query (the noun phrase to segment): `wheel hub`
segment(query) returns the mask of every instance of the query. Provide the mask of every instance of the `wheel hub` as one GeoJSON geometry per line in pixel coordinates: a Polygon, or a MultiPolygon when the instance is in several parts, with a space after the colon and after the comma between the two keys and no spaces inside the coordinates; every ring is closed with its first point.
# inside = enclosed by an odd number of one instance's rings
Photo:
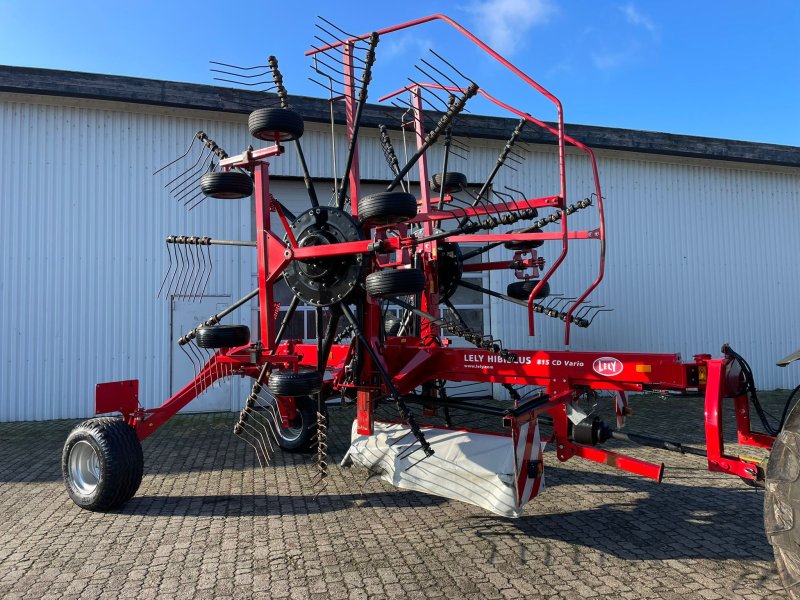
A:
{"type": "MultiPolygon", "coordinates": [[[[362,275],[364,260],[360,254],[326,258],[316,257],[290,262],[285,271],[283,277],[295,296],[304,302],[316,306],[328,306],[347,299],[356,287],[362,275]]],[[[353,218],[342,210],[332,207],[319,207],[307,211],[298,217],[290,226],[299,247],[320,247],[363,239],[361,231],[353,218]]]]}
{"type": "Polygon", "coordinates": [[[75,486],[82,494],[89,495],[95,491],[100,480],[100,465],[96,450],[89,442],[81,440],[76,443],[72,448],[69,455],[69,474],[75,486]]]}

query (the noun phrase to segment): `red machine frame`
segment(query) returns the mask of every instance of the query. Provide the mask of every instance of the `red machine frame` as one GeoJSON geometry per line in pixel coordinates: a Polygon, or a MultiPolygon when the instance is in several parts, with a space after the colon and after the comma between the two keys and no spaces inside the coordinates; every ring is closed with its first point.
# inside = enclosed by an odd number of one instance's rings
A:
{"type": "MultiPolygon", "coordinates": [[[[759,460],[726,454],[723,439],[723,399],[733,396],[739,443],[769,449],[776,438],[751,431],[749,401],[741,391],[741,375],[733,359],[699,355],[685,363],[675,354],[514,350],[517,360],[513,362],[485,350],[457,348],[431,343],[429,333],[440,334],[438,324],[423,319],[422,336],[389,337],[380,348],[381,313],[378,301],[366,299],[363,329],[398,392],[404,395],[446,371],[448,380],[534,385],[543,387],[543,393],[509,411],[504,423],[513,434],[525,424],[548,414],[553,422],[552,440],[560,462],[579,457],[661,481],[664,466],[593,446],[576,443],[571,437],[568,407],[589,390],[605,390],[617,393],[617,413],[620,424],[630,412],[625,393],[653,391],[696,392],[705,394],[705,426],[708,468],[755,481],[764,480],[759,460]]],[[[285,214],[270,193],[268,159],[280,156],[285,150],[278,141],[274,145],[220,161],[220,169],[248,169],[254,176],[261,343],[218,350],[193,380],[157,408],[145,409],[139,405],[137,381],[98,384],[95,405],[98,413],[120,411],[142,441],[219,378],[234,375],[257,377],[263,365],[294,369],[304,366],[318,367],[318,346],[290,340],[275,345],[276,315],[272,285],[291,261],[305,258],[361,254],[367,257],[395,252],[401,257],[420,253],[427,280],[433,283],[424,293],[421,309],[437,317],[439,300],[436,272],[437,240],[425,241],[404,234],[389,238],[381,228],[365,231],[365,239],[321,247],[298,247],[285,214]],[[270,216],[275,212],[288,238],[288,245],[271,228],[270,216]]],[[[541,240],[561,240],[561,253],[544,273],[527,301],[529,330],[534,333],[534,298],[567,257],[570,239],[599,241],[599,269],[596,277],[565,314],[565,342],[569,341],[571,317],[602,279],[605,267],[605,230],[602,195],[596,159],[591,149],[565,134],[561,101],[447,16],[435,15],[379,31],[381,35],[436,20],[449,24],[553,103],[558,114],[555,128],[478,90],[485,98],[554,135],[558,146],[560,191],[554,195],[506,202],[507,209],[551,208],[563,210],[560,232],[519,234],[464,234],[448,237],[449,242],[491,242],[541,240]],[[592,169],[599,223],[596,229],[575,232],[567,229],[565,148],[569,143],[587,154],[592,169]]],[[[390,392],[367,356],[361,381],[346,383],[345,368],[353,346],[334,345],[329,356],[325,389],[355,391],[357,431],[363,435],[373,435],[376,401],[390,392]]],[[[434,222],[490,215],[488,207],[436,209],[439,199],[431,196],[425,155],[418,164],[420,186],[419,215],[410,222],[423,224],[426,237],[434,233],[434,222]]],[[[352,54],[356,42],[369,38],[366,34],[341,42],[346,72],[345,97],[348,136],[354,136],[356,101],[352,54]]],[[[357,217],[360,183],[357,149],[349,179],[352,214],[357,217]]],[[[415,111],[422,112],[420,96],[425,87],[456,92],[465,90],[426,84],[402,88],[413,95],[415,111]]],[[[282,419],[291,419],[294,407],[290,399],[278,398],[282,419]]],[[[507,268],[508,261],[469,265],[468,270],[507,268]]],[[[421,118],[417,118],[415,134],[420,145],[425,135],[421,118]]],[[[542,268],[545,264],[533,254],[525,266],[542,268]]]]}

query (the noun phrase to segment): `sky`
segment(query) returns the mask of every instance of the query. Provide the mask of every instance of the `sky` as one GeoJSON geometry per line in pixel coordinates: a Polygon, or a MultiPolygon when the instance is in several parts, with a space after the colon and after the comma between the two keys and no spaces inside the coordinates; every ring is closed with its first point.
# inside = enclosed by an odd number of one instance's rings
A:
{"type": "MultiPolygon", "coordinates": [[[[209,69],[209,59],[240,65],[263,65],[267,55],[277,55],[289,94],[326,97],[329,92],[308,79],[313,74],[304,52],[326,34],[317,28],[318,15],[357,35],[435,13],[446,14],[481,38],[561,100],[566,122],[800,146],[800,3],[795,0],[752,1],[540,0],[490,0],[374,2],[264,1],[251,3],[139,1],[131,2],[0,0],[0,64],[71,70],[218,85],[209,69]]],[[[383,36],[378,45],[369,102],[408,84],[408,78],[428,80],[415,69],[423,59],[454,75],[429,52],[431,48],[484,90],[543,120],[555,119],[553,105],[519,82],[444,23],[435,23],[383,36]]],[[[470,102],[470,113],[511,116],[483,101],[470,102]]]]}

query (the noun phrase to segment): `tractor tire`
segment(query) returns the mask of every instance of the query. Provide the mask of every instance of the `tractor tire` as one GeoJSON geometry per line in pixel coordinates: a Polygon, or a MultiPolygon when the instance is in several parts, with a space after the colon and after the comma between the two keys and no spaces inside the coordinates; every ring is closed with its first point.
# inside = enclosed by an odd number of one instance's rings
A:
{"type": "MultiPolygon", "coordinates": [[[[524,300],[528,300],[531,293],[539,282],[539,280],[529,280],[527,281],[521,281],[510,283],[507,287],[507,295],[513,298],[524,300]]],[[[548,281],[544,285],[534,299],[541,299],[550,295],[550,286],[548,281]]]]}
{"type": "Polygon", "coordinates": [[[234,171],[222,171],[218,172],[209,172],[202,175],[200,182],[200,187],[203,195],[219,199],[240,199],[249,197],[253,194],[254,186],[251,177],[245,173],[234,171]]]}
{"type": "Polygon", "coordinates": [[[75,504],[84,509],[102,512],[120,507],[134,496],[142,481],[144,464],[142,448],[134,429],[118,417],[102,417],[85,421],[76,426],[67,437],[62,454],[62,473],[69,496],[75,504]]]}
{"type": "Polygon", "coordinates": [[[407,221],[417,215],[417,200],[412,194],[401,192],[380,192],[361,198],[358,203],[358,217],[362,223],[372,227],[381,226],[407,221]]]}
{"type": "Polygon", "coordinates": [[[767,462],[764,507],[764,519],[765,531],[769,542],[772,546],[778,574],[790,598],[800,600],[800,408],[797,404],[791,411],[773,447],[767,462]]]}
{"type": "Polygon", "coordinates": [[[229,348],[246,345],[250,340],[250,331],[248,327],[244,325],[216,325],[212,326],[197,327],[195,340],[197,345],[202,348],[229,348]]]}
{"type": "Polygon", "coordinates": [[[295,397],[310,396],[319,392],[322,386],[322,377],[316,369],[307,369],[301,369],[296,373],[290,369],[282,370],[275,370],[270,373],[268,381],[268,388],[271,394],[275,396],[282,396],[295,397]]]}
{"type": "Polygon", "coordinates": [[[251,135],[258,139],[266,141],[289,141],[298,139],[304,134],[304,121],[300,114],[292,110],[283,108],[262,108],[254,111],[248,116],[248,127],[251,135]]]}
{"type": "MultiPolygon", "coordinates": [[[[513,241],[505,242],[504,247],[511,250],[529,250],[541,247],[544,243],[544,240],[532,240],[530,241],[513,241]]],[[[534,229],[524,228],[510,231],[509,233],[541,233],[541,229],[534,229]]]]}
{"type": "MultiPolygon", "coordinates": [[[[308,396],[303,396],[295,398],[297,418],[289,427],[278,427],[277,443],[283,450],[294,453],[308,453],[316,448],[317,414],[317,401],[308,396]]],[[[327,415],[327,406],[322,409],[327,415]]]]}
{"type": "MultiPolygon", "coordinates": [[[[467,187],[467,178],[465,174],[457,172],[446,172],[444,179],[444,189],[446,194],[451,194],[467,187]]],[[[430,183],[433,191],[438,192],[441,190],[442,182],[442,173],[435,173],[431,179],[430,183]]]]}
{"type": "Polygon", "coordinates": [[[422,291],[426,285],[424,273],[421,269],[389,269],[381,271],[377,271],[367,275],[365,284],[366,292],[372,297],[390,297],[412,295],[422,291]]]}

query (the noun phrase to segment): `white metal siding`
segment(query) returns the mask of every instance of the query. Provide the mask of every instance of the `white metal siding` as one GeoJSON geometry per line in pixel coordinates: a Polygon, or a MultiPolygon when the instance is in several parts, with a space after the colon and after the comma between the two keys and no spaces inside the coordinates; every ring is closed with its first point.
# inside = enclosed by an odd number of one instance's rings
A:
{"type": "MultiPolygon", "coordinates": [[[[117,107],[105,109],[60,105],[56,100],[39,103],[0,101],[0,147],[2,216],[0,220],[0,303],[4,318],[0,363],[0,421],[54,419],[92,415],[96,382],[139,377],[141,402],[148,407],[160,404],[168,395],[170,342],[169,301],[155,299],[167,263],[164,238],[171,233],[243,239],[250,237],[249,202],[206,202],[189,214],[161,189],[164,178],[151,176],[154,169],[181,154],[197,129],[212,130],[221,144],[245,145],[246,130],[229,120],[212,123],[201,119],[169,117],[117,107]]],[[[208,293],[227,293],[237,297],[249,291],[249,252],[227,247],[215,251],[214,275],[208,293]]]]}
{"type": "MultiPolygon", "coordinates": [[[[5,317],[0,355],[0,421],[78,417],[92,414],[95,382],[139,377],[142,403],[154,407],[168,395],[170,341],[169,302],[154,299],[167,263],[163,239],[170,233],[244,240],[251,235],[250,202],[208,200],[189,214],[160,188],[165,180],[150,173],[182,152],[195,132],[201,128],[232,154],[252,143],[242,116],[85,101],[15,96],[0,94],[0,198],[3,212],[0,221],[0,307],[5,317]]],[[[800,380],[796,368],[776,369],[774,361],[800,345],[800,327],[794,313],[794,299],[800,296],[800,279],[793,264],[800,221],[800,170],[600,152],[609,241],[606,279],[592,299],[616,310],[600,315],[589,330],[573,329],[572,349],[633,350],[715,354],[726,340],[752,363],[760,388],[790,387],[800,380]]],[[[563,325],[539,315],[536,338],[524,336],[525,311],[493,299],[491,306],[492,333],[511,347],[562,348],[563,325]]],[[[505,170],[497,182],[538,196],[557,192],[554,148],[530,147],[523,170],[505,170]]],[[[208,292],[239,297],[251,289],[254,268],[251,249],[214,248],[214,276],[208,292]]],[[[574,242],[566,266],[553,278],[553,291],[575,296],[595,277],[596,242],[574,242]]],[[[488,174],[503,142],[467,140],[472,149],[468,162],[452,159],[449,170],[465,171],[470,181],[479,182],[488,174]]],[[[332,176],[328,128],[309,123],[302,143],[314,177],[332,176]]],[[[384,179],[390,175],[375,133],[362,132],[361,169],[363,178],[384,179]]],[[[585,160],[570,157],[569,201],[577,201],[592,191],[585,160]]],[[[300,182],[274,182],[273,192],[295,211],[305,206],[300,182]]],[[[273,175],[300,175],[292,147],[286,155],[270,160],[273,175]]],[[[502,291],[511,277],[502,272],[491,286],[502,291]]],[[[552,262],[556,243],[548,241],[540,253],[552,262]]],[[[575,216],[573,222],[593,228],[590,215],[575,216]]],[[[346,146],[338,137],[338,166],[342,168],[346,146]]],[[[392,134],[399,156],[403,156],[400,134],[392,134]]],[[[324,202],[331,187],[320,184],[318,191],[324,202]]],[[[243,313],[227,322],[249,322],[250,316],[243,313]]],[[[439,170],[439,158],[431,158],[430,172],[439,170]]]]}

